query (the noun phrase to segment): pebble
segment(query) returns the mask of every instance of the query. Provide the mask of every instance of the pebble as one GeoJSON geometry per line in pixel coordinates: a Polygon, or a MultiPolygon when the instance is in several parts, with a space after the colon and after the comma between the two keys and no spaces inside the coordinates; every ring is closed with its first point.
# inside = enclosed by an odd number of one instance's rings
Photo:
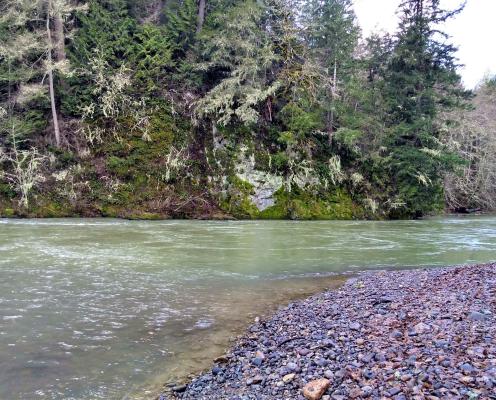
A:
{"type": "Polygon", "coordinates": [[[293,362],[288,362],[290,363],[287,363],[286,367],[291,371],[297,371],[299,369],[297,364],[293,362]]]}
{"type": "Polygon", "coordinates": [[[252,363],[257,366],[261,366],[263,362],[263,359],[258,357],[257,357],[252,360],[252,363]]]}
{"type": "Polygon", "coordinates": [[[394,387],[392,388],[387,391],[388,395],[392,397],[393,396],[394,396],[401,392],[401,389],[397,387],[394,387]]]}
{"type": "Polygon", "coordinates": [[[496,264],[474,266],[424,269],[378,273],[370,272],[361,273],[359,280],[363,285],[348,283],[338,290],[329,291],[289,305],[262,323],[258,321],[234,345],[225,356],[216,360],[216,364],[210,371],[192,380],[189,385],[175,386],[162,396],[184,400],[225,398],[230,399],[307,399],[316,400],[379,399],[386,398],[394,400],[485,398],[493,398],[496,386],[496,324],[494,320],[496,289],[496,264]]]}
{"type": "Polygon", "coordinates": [[[172,391],[177,393],[181,393],[185,391],[187,389],[187,385],[179,385],[172,387],[172,391]]]}
{"type": "Polygon", "coordinates": [[[465,363],[461,365],[460,368],[463,372],[469,374],[475,371],[475,368],[469,363],[465,363]]]}
{"type": "Polygon", "coordinates": [[[305,385],[302,391],[304,397],[309,400],[320,400],[327,389],[330,385],[330,381],[324,378],[316,380],[310,382],[305,385]]]}
{"type": "Polygon", "coordinates": [[[311,351],[305,348],[300,348],[302,349],[298,349],[298,354],[302,355],[300,356],[305,356],[309,354],[310,352],[311,351]]]}
{"type": "Polygon", "coordinates": [[[332,371],[328,370],[324,371],[324,374],[325,378],[330,379],[332,379],[334,377],[334,373],[332,371]]]}
{"type": "Polygon", "coordinates": [[[360,330],[361,326],[358,322],[354,322],[349,325],[349,327],[350,329],[356,331],[360,330]]]}
{"type": "Polygon", "coordinates": [[[471,313],[470,311],[468,318],[474,321],[483,321],[487,319],[487,315],[484,314],[479,312],[473,311],[471,313]]]}

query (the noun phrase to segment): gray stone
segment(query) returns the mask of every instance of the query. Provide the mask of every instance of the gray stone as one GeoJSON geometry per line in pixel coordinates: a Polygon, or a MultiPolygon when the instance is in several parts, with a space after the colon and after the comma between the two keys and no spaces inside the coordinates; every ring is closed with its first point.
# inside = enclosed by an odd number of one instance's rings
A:
{"type": "Polygon", "coordinates": [[[474,311],[473,311],[471,312],[470,312],[468,317],[470,320],[477,321],[483,321],[489,318],[488,317],[488,316],[482,313],[474,311]]]}
{"type": "Polygon", "coordinates": [[[349,327],[352,330],[358,331],[361,327],[361,326],[358,322],[354,322],[350,324],[349,327]]]}

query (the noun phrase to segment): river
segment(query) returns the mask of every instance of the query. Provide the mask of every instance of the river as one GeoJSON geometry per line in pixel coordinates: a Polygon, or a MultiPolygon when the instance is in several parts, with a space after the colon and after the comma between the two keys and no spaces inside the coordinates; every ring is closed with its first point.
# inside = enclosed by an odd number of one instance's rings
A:
{"type": "Polygon", "coordinates": [[[91,219],[30,220],[0,220],[0,399],[130,399],[152,397],[162,383],[170,382],[207,367],[229,344],[229,339],[240,333],[258,315],[263,315],[292,300],[340,284],[349,272],[370,269],[393,269],[417,266],[431,266],[496,261],[496,216],[468,216],[409,221],[372,222],[368,221],[296,222],[284,221],[217,222],[199,221],[135,221],[91,219]]]}

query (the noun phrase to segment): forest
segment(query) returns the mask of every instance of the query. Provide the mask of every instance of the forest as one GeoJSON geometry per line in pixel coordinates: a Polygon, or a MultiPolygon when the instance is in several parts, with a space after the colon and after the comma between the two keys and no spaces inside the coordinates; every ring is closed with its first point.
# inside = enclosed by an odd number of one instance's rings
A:
{"type": "Polygon", "coordinates": [[[144,219],[178,218],[301,219],[382,219],[415,218],[443,212],[496,209],[496,77],[487,77],[472,91],[464,89],[458,71],[457,50],[443,30],[443,23],[464,9],[443,10],[439,0],[398,0],[399,26],[394,34],[379,33],[364,38],[350,0],[3,0],[0,4],[0,216],[41,217],[99,216],[144,219]]]}

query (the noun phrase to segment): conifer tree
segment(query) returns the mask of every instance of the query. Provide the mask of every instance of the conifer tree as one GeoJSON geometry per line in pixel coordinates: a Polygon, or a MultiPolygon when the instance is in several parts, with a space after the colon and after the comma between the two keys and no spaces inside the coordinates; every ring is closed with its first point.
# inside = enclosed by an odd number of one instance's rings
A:
{"type": "Polygon", "coordinates": [[[328,93],[325,93],[326,117],[326,129],[328,133],[329,142],[331,143],[336,126],[336,102],[339,96],[339,82],[345,82],[350,75],[353,62],[353,53],[358,43],[359,31],[351,0],[310,0],[305,4],[303,18],[306,28],[305,38],[314,56],[327,70],[328,79],[331,83],[328,93]]]}
{"type": "Polygon", "coordinates": [[[440,31],[440,25],[461,11],[463,6],[451,12],[441,9],[439,0],[406,0],[400,6],[401,20],[393,54],[385,72],[385,94],[389,118],[388,123],[390,133],[386,144],[389,150],[388,157],[388,167],[391,179],[391,191],[397,195],[397,201],[404,203],[406,212],[415,215],[421,215],[442,205],[442,181],[443,172],[454,160],[441,146],[440,138],[441,132],[436,120],[440,110],[458,105],[464,94],[460,87],[460,79],[456,71],[455,47],[446,42],[447,36],[440,31]]]}

